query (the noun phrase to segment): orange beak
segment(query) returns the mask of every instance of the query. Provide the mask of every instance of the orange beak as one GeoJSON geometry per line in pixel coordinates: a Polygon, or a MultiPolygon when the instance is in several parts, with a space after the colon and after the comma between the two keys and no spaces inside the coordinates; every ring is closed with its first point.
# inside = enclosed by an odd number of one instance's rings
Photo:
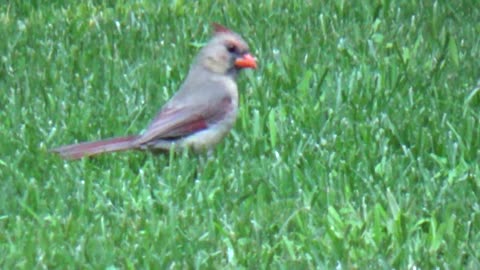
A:
{"type": "Polygon", "coordinates": [[[247,53],[248,54],[245,54],[241,57],[236,59],[235,62],[235,66],[239,68],[250,68],[255,69],[257,66],[256,60],[251,54],[247,53]]]}

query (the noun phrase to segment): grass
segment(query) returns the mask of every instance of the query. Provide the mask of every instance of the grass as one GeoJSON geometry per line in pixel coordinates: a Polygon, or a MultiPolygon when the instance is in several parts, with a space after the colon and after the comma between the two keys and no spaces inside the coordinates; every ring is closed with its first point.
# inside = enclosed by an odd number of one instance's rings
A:
{"type": "Polygon", "coordinates": [[[480,56],[480,11],[475,1],[452,2],[412,1],[269,1],[247,4],[220,2],[205,3],[181,1],[74,1],[30,2],[12,0],[0,6],[0,123],[0,266],[4,269],[328,269],[480,269],[480,91],[478,67],[480,56]],[[243,34],[262,67],[240,75],[241,109],[234,131],[215,149],[214,158],[202,163],[201,158],[181,155],[175,158],[135,152],[115,154],[73,162],[60,160],[47,149],[72,142],[139,133],[181,83],[197,50],[210,36],[209,22],[220,22],[243,34]]]}

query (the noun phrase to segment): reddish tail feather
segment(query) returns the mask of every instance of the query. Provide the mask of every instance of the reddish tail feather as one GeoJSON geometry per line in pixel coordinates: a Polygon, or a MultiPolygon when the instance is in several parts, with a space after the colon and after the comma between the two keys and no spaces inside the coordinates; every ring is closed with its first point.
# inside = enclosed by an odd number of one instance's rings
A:
{"type": "Polygon", "coordinates": [[[121,151],[138,148],[132,143],[137,139],[137,136],[129,136],[125,137],[121,137],[92,142],[88,142],[76,144],[68,145],[50,150],[57,153],[64,158],[69,159],[79,159],[85,157],[92,156],[105,153],[121,151]]]}

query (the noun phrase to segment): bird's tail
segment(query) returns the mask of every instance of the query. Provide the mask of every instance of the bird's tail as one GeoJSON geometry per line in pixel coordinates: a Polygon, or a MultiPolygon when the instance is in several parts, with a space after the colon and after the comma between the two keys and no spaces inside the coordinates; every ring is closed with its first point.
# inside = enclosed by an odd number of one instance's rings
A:
{"type": "Polygon", "coordinates": [[[98,155],[99,154],[128,150],[137,148],[134,142],[137,138],[137,136],[129,136],[125,137],[121,137],[92,142],[88,142],[76,144],[68,145],[53,149],[50,151],[57,153],[62,157],[66,159],[79,159],[85,157],[98,155]]]}

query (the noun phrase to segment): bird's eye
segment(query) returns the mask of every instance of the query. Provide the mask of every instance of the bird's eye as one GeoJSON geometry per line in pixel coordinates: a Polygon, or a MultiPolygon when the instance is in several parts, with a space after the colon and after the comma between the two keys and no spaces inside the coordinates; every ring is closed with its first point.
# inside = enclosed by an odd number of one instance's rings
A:
{"type": "Polygon", "coordinates": [[[228,52],[232,53],[236,53],[237,49],[237,47],[233,44],[227,44],[226,47],[228,51],[228,52]]]}

